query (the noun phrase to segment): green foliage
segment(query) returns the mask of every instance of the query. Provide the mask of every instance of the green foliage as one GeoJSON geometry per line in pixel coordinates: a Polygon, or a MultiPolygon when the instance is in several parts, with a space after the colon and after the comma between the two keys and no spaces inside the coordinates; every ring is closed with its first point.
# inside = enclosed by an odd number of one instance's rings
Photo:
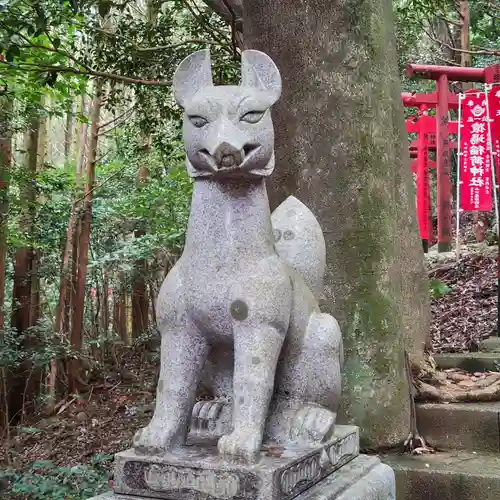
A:
{"type": "Polygon", "coordinates": [[[451,292],[451,288],[441,281],[435,278],[431,278],[429,281],[429,287],[430,295],[433,300],[436,300],[451,292]]]}
{"type": "Polygon", "coordinates": [[[71,467],[56,467],[51,461],[41,460],[33,462],[27,469],[22,471],[8,470],[0,471],[0,490],[3,498],[39,500],[83,500],[103,492],[109,489],[108,483],[110,478],[110,473],[107,467],[113,457],[100,453],[92,457],[91,465],[78,465],[71,467]]]}
{"type": "Polygon", "coordinates": [[[0,367],[10,370],[14,370],[25,362],[30,362],[34,369],[38,369],[47,367],[53,359],[65,359],[73,355],[70,344],[67,339],[63,337],[58,333],[54,332],[52,325],[48,322],[48,318],[43,317],[36,326],[27,329],[20,334],[13,328],[0,331],[0,367]]]}

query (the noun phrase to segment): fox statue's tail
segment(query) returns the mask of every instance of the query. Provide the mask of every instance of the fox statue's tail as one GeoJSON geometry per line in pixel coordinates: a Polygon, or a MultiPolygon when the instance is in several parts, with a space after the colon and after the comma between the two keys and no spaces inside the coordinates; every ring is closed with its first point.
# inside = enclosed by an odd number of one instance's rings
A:
{"type": "Polygon", "coordinates": [[[301,202],[295,196],[290,196],[280,205],[276,208],[271,217],[275,238],[275,247],[279,256],[286,262],[304,279],[317,301],[323,296],[323,280],[326,262],[326,248],[323,233],[320,226],[313,213],[301,202]]]}

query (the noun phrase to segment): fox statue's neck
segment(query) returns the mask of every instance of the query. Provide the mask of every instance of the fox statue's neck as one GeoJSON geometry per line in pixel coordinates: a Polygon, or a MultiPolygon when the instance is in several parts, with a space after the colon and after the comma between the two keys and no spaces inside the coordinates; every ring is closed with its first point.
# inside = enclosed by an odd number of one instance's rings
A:
{"type": "Polygon", "coordinates": [[[264,179],[251,180],[247,179],[216,180],[199,178],[194,181],[194,187],[190,214],[186,238],[185,255],[203,254],[209,260],[219,257],[225,260],[237,254],[240,260],[243,255],[253,259],[274,253],[274,240],[271,223],[271,217],[266,187],[264,179]]]}

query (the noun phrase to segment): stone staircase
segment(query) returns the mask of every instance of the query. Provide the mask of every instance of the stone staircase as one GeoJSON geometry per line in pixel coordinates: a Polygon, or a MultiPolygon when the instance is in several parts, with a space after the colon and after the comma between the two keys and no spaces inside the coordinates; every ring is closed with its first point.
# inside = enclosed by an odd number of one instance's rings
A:
{"type": "MultiPolygon", "coordinates": [[[[420,456],[384,455],[381,459],[393,468],[396,474],[397,500],[500,500],[500,402],[491,403],[417,404],[417,421],[419,430],[428,442],[438,450],[437,454],[420,456]]],[[[473,354],[467,356],[466,364],[472,363],[475,369],[479,368],[478,363],[484,362],[484,355],[478,353],[477,357],[473,354]]],[[[461,364],[448,358],[442,363],[437,359],[438,363],[443,368],[461,364]]],[[[487,365],[493,364],[489,358],[487,365]]]]}

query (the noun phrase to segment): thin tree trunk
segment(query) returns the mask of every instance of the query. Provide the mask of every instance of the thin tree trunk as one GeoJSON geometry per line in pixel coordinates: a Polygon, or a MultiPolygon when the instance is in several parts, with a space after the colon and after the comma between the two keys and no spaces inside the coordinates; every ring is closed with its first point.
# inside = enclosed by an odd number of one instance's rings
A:
{"type": "MultiPolygon", "coordinates": [[[[97,80],[95,87],[95,96],[92,103],[91,124],[91,134],[89,146],[87,166],[87,177],[85,189],[85,197],[83,203],[82,223],[78,246],[78,274],[75,301],[73,305],[73,311],[71,335],[71,343],[72,347],[77,353],[81,351],[83,339],[83,331],[85,300],[85,293],[88,259],[88,255],[90,244],[90,236],[92,217],[92,211],[93,189],[95,178],[95,168],[97,152],[100,113],[102,102],[102,98],[103,84],[102,80],[97,80]]],[[[74,392],[78,390],[81,384],[80,371],[80,363],[78,359],[72,359],[69,365],[69,380],[70,390],[74,392]]]]}
{"type": "MultiPolygon", "coordinates": [[[[0,339],[3,335],[2,332],[5,326],[5,292],[7,243],[8,223],[8,214],[9,202],[8,197],[12,156],[12,139],[11,122],[13,106],[12,100],[7,95],[0,97],[0,339]]],[[[1,418],[0,423],[0,427],[4,427],[7,431],[6,437],[9,438],[9,413],[7,381],[7,374],[4,366],[0,373],[0,412],[1,418]]]]}
{"type": "MultiPolygon", "coordinates": [[[[132,292],[132,337],[136,338],[148,329],[149,325],[149,302],[146,279],[148,268],[146,259],[138,259],[135,264],[135,268],[133,277],[132,292]]],[[[149,171],[145,166],[141,166],[139,173],[138,184],[138,189],[141,189],[142,185],[148,180],[149,175],[149,171]]],[[[135,238],[140,238],[146,234],[143,227],[138,227],[134,233],[135,238]]],[[[143,151],[148,152],[150,148],[150,137],[144,138],[147,142],[143,151]]]]}
{"type": "Polygon", "coordinates": [[[74,105],[72,102],[70,110],[66,114],[65,134],[64,147],[64,162],[67,166],[72,160],[72,156],[73,132],[74,105]]]}
{"type": "Polygon", "coordinates": [[[32,249],[30,278],[31,282],[30,289],[30,326],[34,326],[37,324],[40,317],[40,277],[39,272],[40,258],[41,258],[39,249],[32,249]]]}
{"type": "Polygon", "coordinates": [[[4,304],[5,298],[5,265],[7,249],[8,213],[8,196],[12,155],[12,134],[10,126],[12,108],[12,99],[3,96],[0,100],[0,330],[3,330],[5,318],[4,304]]]}
{"type": "MultiPolygon", "coordinates": [[[[81,178],[83,167],[85,163],[87,147],[87,136],[88,126],[86,122],[81,123],[80,130],[78,145],[78,156],[76,172],[76,176],[77,186],[79,183],[81,178]]],[[[87,116],[87,105],[86,96],[82,96],[82,114],[87,116]]]]}
{"type": "MultiPolygon", "coordinates": [[[[46,114],[39,119],[40,124],[39,125],[38,143],[37,154],[37,169],[42,170],[43,166],[47,160],[48,146],[48,136],[49,118],[46,114]]],[[[41,100],[41,107],[45,108],[48,100],[48,96],[44,95],[41,100]]]]}
{"type": "MultiPolygon", "coordinates": [[[[77,270],[76,260],[77,238],[79,225],[77,204],[73,202],[68,220],[65,244],[62,257],[58,304],[56,308],[54,328],[56,332],[65,333],[69,338],[71,326],[70,314],[73,291],[73,284],[76,288],[76,277],[74,284],[72,281],[73,276],[76,276],[77,270]]],[[[57,360],[52,360],[49,382],[49,397],[47,403],[47,411],[50,413],[55,403],[57,364],[57,360]]],[[[65,145],[65,160],[67,165],[70,161],[70,157],[72,141],[72,131],[73,127],[72,120],[73,114],[68,112],[66,124],[65,145]]],[[[78,150],[80,151],[78,162],[82,166],[87,136],[86,131],[79,138],[80,142],[78,150]]],[[[80,183],[81,171],[77,173],[77,186],[76,197],[81,193],[78,189],[80,183]]],[[[82,101],[83,110],[85,110],[85,99],[83,96],[82,101]]]]}
{"type": "MultiPolygon", "coordinates": [[[[131,298],[132,310],[132,338],[136,338],[148,329],[149,325],[149,302],[146,278],[148,268],[146,259],[140,259],[135,262],[135,268],[133,273],[132,294],[131,298]]],[[[146,20],[149,25],[154,26],[157,24],[158,15],[161,2],[158,0],[147,0],[146,20]]],[[[149,170],[145,165],[141,165],[137,181],[137,188],[139,191],[148,180],[149,176],[149,170]]],[[[151,149],[151,136],[146,133],[141,134],[143,156],[147,159],[151,149]]],[[[135,238],[140,238],[146,234],[143,222],[140,221],[134,232],[135,238]]]]}
{"type": "Polygon", "coordinates": [[[472,66],[472,54],[468,51],[470,51],[470,23],[469,0],[460,0],[460,16],[461,20],[460,33],[461,48],[464,52],[460,53],[461,62],[461,66],[469,67],[472,66]]]}
{"type": "Polygon", "coordinates": [[[119,288],[113,295],[114,310],[113,315],[113,322],[115,331],[126,346],[129,342],[126,321],[126,285],[124,272],[120,271],[118,277],[119,288]]]}
{"type": "MultiPolygon", "coordinates": [[[[13,292],[12,297],[13,303],[11,323],[11,327],[16,329],[18,335],[23,335],[29,327],[33,325],[32,320],[36,317],[32,314],[31,301],[32,295],[33,249],[31,243],[26,243],[24,247],[19,248],[16,252],[14,269],[13,292]]],[[[21,228],[24,234],[31,238],[33,233],[34,225],[36,193],[33,184],[36,174],[40,124],[39,117],[34,117],[29,128],[25,135],[26,167],[27,177],[21,192],[21,197],[23,206],[20,222],[21,228]]],[[[17,420],[28,407],[32,405],[37,386],[37,375],[31,362],[23,361],[9,382],[9,412],[17,420]]],[[[25,348],[33,347],[35,341],[32,337],[28,336],[22,341],[25,348]]]]}
{"type": "MultiPolygon", "coordinates": [[[[109,277],[106,268],[103,272],[103,294],[102,298],[101,321],[101,325],[102,333],[106,341],[106,350],[109,346],[107,344],[109,329],[109,312],[110,302],[109,295],[110,291],[109,284],[109,277]]],[[[105,352],[104,354],[106,355],[109,353],[105,352]]]]}

